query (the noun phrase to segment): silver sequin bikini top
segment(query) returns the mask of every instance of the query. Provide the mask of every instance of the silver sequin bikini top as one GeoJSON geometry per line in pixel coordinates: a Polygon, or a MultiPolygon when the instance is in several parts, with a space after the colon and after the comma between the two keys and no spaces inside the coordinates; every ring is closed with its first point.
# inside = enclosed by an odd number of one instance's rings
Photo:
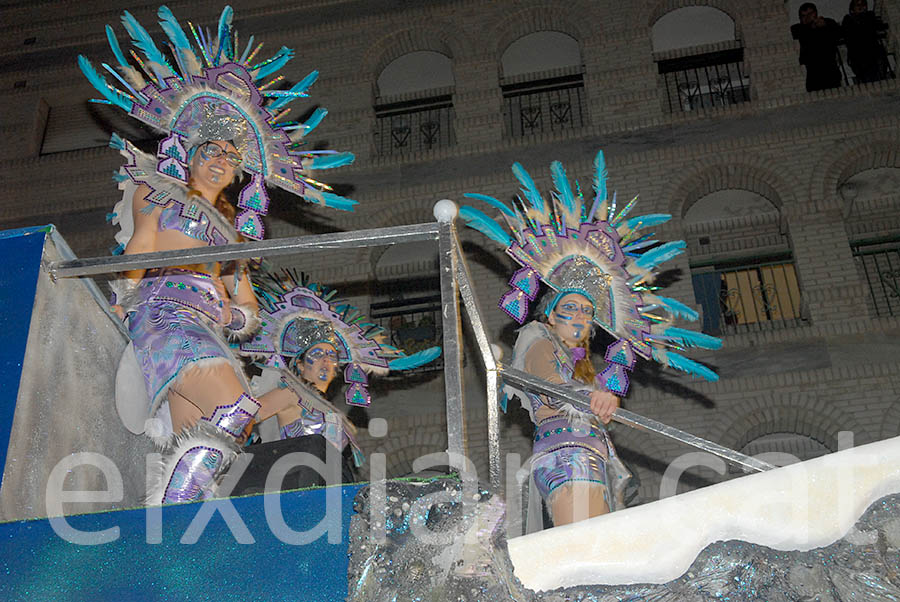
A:
{"type": "Polygon", "coordinates": [[[163,209],[159,217],[158,226],[159,231],[176,230],[194,239],[204,242],[210,246],[222,245],[236,242],[236,236],[233,229],[220,213],[205,200],[198,197],[193,197],[183,202],[172,199],[163,209]]]}

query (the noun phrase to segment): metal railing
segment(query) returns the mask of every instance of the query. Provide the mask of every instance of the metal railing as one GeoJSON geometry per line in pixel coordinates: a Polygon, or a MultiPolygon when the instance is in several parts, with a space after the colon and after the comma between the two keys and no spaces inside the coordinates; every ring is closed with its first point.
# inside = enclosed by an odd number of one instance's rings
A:
{"type": "Polygon", "coordinates": [[[549,131],[558,131],[583,127],[585,120],[583,74],[574,74],[501,86],[504,105],[504,128],[506,137],[523,137],[549,131]]]}
{"type": "MultiPolygon", "coordinates": [[[[469,269],[462,252],[454,222],[455,206],[451,202],[452,212],[443,200],[435,209],[439,222],[328,234],[141,254],[47,262],[43,267],[52,279],[118,272],[128,270],[233,260],[264,256],[290,255],[321,250],[375,246],[436,239],[438,248],[441,297],[445,393],[449,460],[467,457],[467,440],[462,382],[462,340],[460,299],[465,307],[486,373],[489,465],[490,483],[497,491],[502,488],[499,425],[499,397],[501,380],[530,391],[568,402],[585,411],[590,412],[589,396],[504,366],[497,361],[473,287],[469,269]]],[[[613,420],[632,427],[660,434],[716,455],[732,463],[757,471],[769,470],[774,466],[656,421],[620,408],[614,412],[613,420]]]]}
{"type": "Polygon", "coordinates": [[[891,316],[900,315],[900,243],[895,243],[895,248],[886,248],[882,245],[857,245],[852,248],[858,266],[865,278],[869,292],[869,299],[876,316],[891,316]]]}
{"type": "Polygon", "coordinates": [[[665,87],[668,112],[687,112],[742,103],[750,101],[750,79],[745,70],[743,60],[743,47],[673,59],[659,60],[657,66],[665,87]]]}
{"type": "Polygon", "coordinates": [[[453,145],[455,141],[453,125],[454,117],[451,94],[380,105],[375,105],[376,121],[375,144],[377,154],[382,155],[410,154],[453,145]]]}

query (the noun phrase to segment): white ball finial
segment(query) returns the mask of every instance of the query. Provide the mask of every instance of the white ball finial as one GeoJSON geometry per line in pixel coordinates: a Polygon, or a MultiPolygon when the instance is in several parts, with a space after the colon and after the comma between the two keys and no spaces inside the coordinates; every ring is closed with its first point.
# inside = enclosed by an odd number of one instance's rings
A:
{"type": "Polygon", "coordinates": [[[458,215],[458,207],[454,201],[447,199],[443,199],[434,204],[433,214],[437,221],[444,223],[451,222],[458,215]]]}

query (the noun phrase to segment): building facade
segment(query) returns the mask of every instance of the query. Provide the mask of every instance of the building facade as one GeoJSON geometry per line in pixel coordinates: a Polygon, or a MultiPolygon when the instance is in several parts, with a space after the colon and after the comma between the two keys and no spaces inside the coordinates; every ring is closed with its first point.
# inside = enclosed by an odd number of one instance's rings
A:
{"type": "MultiPolygon", "coordinates": [[[[662,277],[667,293],[702,311],[704,331],[724,337],[724,349],[701,357],[721,374],[719,383],[703,383],[648,365],[637,370],[624,407],[747,453],[775,452],[805,459],[838,449],[838,432],[850,431],[856,445],[900,435],[900,140],[900,84],[894,76],[900,1],[882,0],[871,8],[887,26],[878,39],[889,68],[881,81],[859,83],[839,46],[842,82],[837,88],[808,93],[791,30],[799,3],[776,0],[643,0],[631,2],[478,2],[456,0],[415,3],[322,0],[295,6],[252,0],[235,4],[235,26],[244,41],[252,33],[273,52],[282,44],[295,48],[294,81],[319,69],[308,107],[327,106],[329,114],[309,144],[353,151],[357,162],[325,176],[341,193],[360,201],[356,213],[340,215],[273,194],[270,238],[432,221],[435,201],[477,191],[508,200],[519,188],[508,167],[520,160],[544,189],[549,188],[549,162],[558,159],[585,184],[597,148],[606,152],[611,188],[623,199],[639,194],[641,211],[674,215],[658,232],[665,239],[685,238],[689,248],[662,277]]],[[[110,177],[120,157],[105,145],[111,130],[145,142],[155,137],[106,106],[87,103],[93,92],[76,67],[77,53],[108,61],[104,24],[114,24],[123,43],[126,33],[117,24],[121,11],[128,9],[157,37],[155,8],[117,1],[100,6],[72,1],[6,4],[0,42],[0,129],[8,143],[0,149],[0,229],[54,222],[80,257],[109,254],[114,232],[104,219],[118,196],[110,177]]],[[[339,289],[409,348],[425,344],[441,332],[435,250],[427,244],[301,255],[282,260],[339,289]]],[[[385,453],[389,475],[409,474],[414,458],[447,448],[441,370],[434,370],[381,382],[368,417],[385,417],[389,426],[387,437],[362,437],[368,452],[385,453]]],[[[462,231],[464,245],[491,334],[508,353],[516,333],[496,304],[513,264],[479,235],[462,231]]],[[[613,438],[640,479],[640,501],[655,499],[666,467],[690,449],[663,438],[618,427],[613,438]]],[[[483,370],[469,336],[464,352],[468,448],[480,476],[487,477],[487,438],[483,370]]],[[[531,436],[525,413],[513,407],[501,420],[503,449],[527,458],[531,436]]],[[[222,7],[214,2],[169,2],[177,17],[212,27],[222,7]]],[[[738,474],[715,466],[691,469],[682,486],[693,487],[738,474]]],[[[820,3],[820,13],[840,21],[846,6],[820,3]]]]}

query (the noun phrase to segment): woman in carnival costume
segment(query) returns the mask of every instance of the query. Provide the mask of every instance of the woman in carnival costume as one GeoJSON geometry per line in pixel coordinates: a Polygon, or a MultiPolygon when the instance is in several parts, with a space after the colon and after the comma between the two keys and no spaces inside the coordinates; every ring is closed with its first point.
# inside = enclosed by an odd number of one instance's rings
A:
{"type": "MultiPolygon", "coordinates": [[[[720,348],[721,340],[671,325],[676,318],[697,319],[697,313],[678,301],[654,294],[651,282],[659,265],[684,251],[683,240],[660,244],[641,229],[668,221],[670,215],[656,214],[628,217],[638,197],[618,209],[615,197],[607,199],[605,160],[601,151],[594,162],[594,202],[586,204],[577,182],[573,188],[560,162],[550,164],[554,190],[548,204],[529,175],[518,162],[512,168],[522,187],[513,207],[482,194],[466,194],[500,211],[506,227],[472,206],[461,207],[460,216],[466,223],[501,244],[520,267],[509,281],[512,288],[500,299],[500,308],[522,325],[543,282],[548,288],[538,312],[540,317],[521,328],[514,349],[512,367],[589,394],[591,413],[546,396],[506,387],[502,404],[505,411],[508,397],[517,396],[535,425],[531,471],[532,487],[546,503],[556,526],[623,508],[623,493],[630,474],[621,462],[603,424],[608,423],[629,387],[628,375],[638,355],[713,381],[718,379],[713,371],[671,350],[689,347],[720,348]],[[617,338],[606,350],[607,367],[596,375],[588,348],[593,324],[599,326],[617,338]]],[[[532,494],[529,511],[529,531],[539,529],[539,506],[532,494]]]]}
{"type": "MultiPolygon", "coordinates": [[[[137,68],[126,59],[111,27],[105,29],[117,66],[101,65],[116,81],[111,86],[83,55],[78,58],[80,69],[104,98],[96,101],[114,105],[165,135],[154,156],[113,134],[111,143],[127,160],[115,178],[124,194],[110,218],[121,227],[118,252],[132,254],[213,246],[264,238],[262,217],[268,210],[267,183],[295,193],[308,201],[349,211],[356,202],[338,196],[309,176],[309,171],[352,163],[352,154],[297,149],[301,139],[321,121],[325,109],[318,109],[306,123],[279,121],[290,109],[285,105],[305,93],[318,76],[315,71],[287,91],[270,89],[284,78],[274,75],[294,54],[284,46],[271,58],[254,63],[261,44],[253,49],[252,35],[241,53],[229,6],[224,9],[214,34],[188,24],[194,43],[165,5],[157,12],[168,39],[169,54],[161,52],[147,31],[126,10],[121,21],[143,58],[131,50],[137,68]],[[241,172],[250,178],[239,194],[236,210],[221,193],[241,172]]],[[[148,432],[166,450],[146,500],[150,505],[206,498],[238,452],[237,443],[260,406],[250,394],[243,372],[221,334],[234,341],[246,340],[258,327],[257,304],[243,262],[225,265],[215,263],[130,271],[118,283],[117,298],[127,313],[132,341],[122,358],[117,379],[117,407],[125,425],[135,433],[148,432]]]]}
{"type": "MultiPolygon", "coordinates": [[[[440,355],[441,347],[434,347],[409,355],[383,341],[383,328],[371,322],[352,305],[335,299],[336,292],[286,272],[279,277],[271,277],[256,287],[264,325],[256,335],[240,345],[241,353],[265,360],[264,369],[278,369],[279,380],[277,388],[259,397],[262,408],[258,416],[260,421],[277,415],[280,440],[319,434],[342,453],[349,447],[356,468],[361,466],[364,458],[355,440],[356,429],[346,415],[324,398],[341,365],[347,388],[344,395],[347,405],[367,407],[372,401],[367,382],[369,374],[386,374],[392,370],[408,370],[428,364],[440,355]]],[[[344,475],[353,473],[345,467],[344,475]]]]}

